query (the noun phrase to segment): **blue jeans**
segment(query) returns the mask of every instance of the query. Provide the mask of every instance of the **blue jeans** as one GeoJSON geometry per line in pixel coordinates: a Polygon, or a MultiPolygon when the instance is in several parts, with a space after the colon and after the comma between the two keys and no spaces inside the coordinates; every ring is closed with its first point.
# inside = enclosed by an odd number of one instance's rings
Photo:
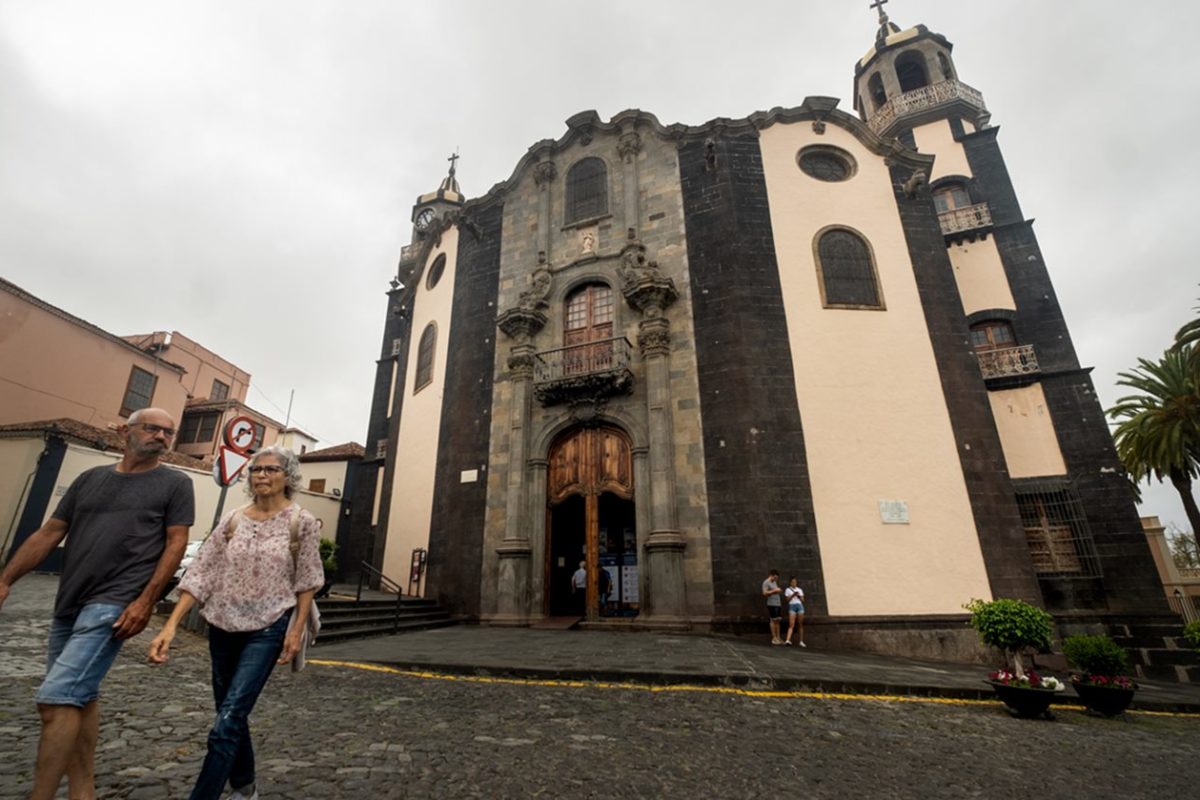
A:
{"type": "Polygon", "coordinates": [[[189,800],[219,800],[228,781],[234,788],[243,788],[255,782],[255,763],[248,718],[279,657],[292,612],[289,608],[276,622],[261,630],[246,632],[227,632],[215,627],[209,628],[209,647],[212,664],[212,681],[217,717],[207,739],[207,754],[189,800]]]}
{"type": "Polygon", "coordinates": [[[98,698],[100,683],[113,663],[124,641],[115,638],[113,625],[124,610],[124,605],[105,603],[94,603],[83,606],[75,615],[53,618],[50,630],[46,676],[35,696],[36,703],[46,705],[67,705],[81,708],[98,698]]]}

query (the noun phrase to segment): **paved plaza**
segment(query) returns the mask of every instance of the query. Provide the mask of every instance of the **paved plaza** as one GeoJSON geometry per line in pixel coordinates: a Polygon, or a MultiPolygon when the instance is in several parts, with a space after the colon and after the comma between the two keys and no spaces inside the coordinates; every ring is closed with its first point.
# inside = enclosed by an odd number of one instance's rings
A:
{"type": "MultiPolygon", "coordinates": [[[[657,797],[752,798],[775,794],[812,798],[879,797],[1074,797],[1191,796],[1200,744],[1200,715],[1142,712],[1114,721],[1093,718],[1068,705],[1059,706],[1055,722],[1013,720],[994,702],[957,698],[834,696],[806,691],[803,676],[856,668],[852,683],[863,687],[891,665],[904,685],[923,673],[931,685],[982,674],[977,668],[947,667],[771,648],[746,641],[694,636],[591,632],[509,631],[460,627],[421,634],[317,648],[312,667],[296,676],[282,670],[272,678],[252,718],[258,752],[261,797],[304,800],[388,798],[657,797]],[[589,672],[609,682],[553,680],[589,672]],[[784,659],[807,660],[810,666],[788,668],[784,659]]],[[[167,668],[148,666],[143,657],[161,618],[127,645],[105,684],[97,772],[100,798],[185,798],[199,767],[212,714],[206,645],[201,638],[181,633],[167,668]]],[[[17,585],[0,618],[0,798],[22,798],[28,790],[39,728],[31,697],[40,678],[54,577],[30,575],[17,585]]],[[[1168,696],[1160,697],[1187,705],[1190,688],[1168,696]]]]}

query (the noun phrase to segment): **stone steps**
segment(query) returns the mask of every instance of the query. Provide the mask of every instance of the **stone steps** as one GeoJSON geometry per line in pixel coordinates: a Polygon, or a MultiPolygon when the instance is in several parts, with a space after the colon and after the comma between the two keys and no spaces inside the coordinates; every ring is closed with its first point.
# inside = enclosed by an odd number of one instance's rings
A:
{"type": "Polygon", "coordinates": [[[455,624],[456,620],[433,600],[418,598],[402,598],[398,606],[396,600],[376,599],[358,601],[341,599],[328,599],[320,601],[322,627],[315,646],[325,643],[425,629],[455,624]]]}

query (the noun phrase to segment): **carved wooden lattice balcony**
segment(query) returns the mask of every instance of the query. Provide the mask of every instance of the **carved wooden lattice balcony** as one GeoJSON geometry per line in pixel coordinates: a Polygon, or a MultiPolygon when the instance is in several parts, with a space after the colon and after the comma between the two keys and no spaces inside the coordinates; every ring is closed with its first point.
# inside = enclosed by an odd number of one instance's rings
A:
{"type": "Polygon", "coordinates": [[[976,352],[983,378],[986,379],[1012,377],[1034,374],[1040,371],[1033,345],[1022,345],[1016,347],[976,352]]]}
{"type": "Polygon", "coordinates": [[[633,385],[633,375],[631,369],[631,344],[625,337],[614,337],[538,352],[534,357],[534,393],[543,405],[551,405],[576,400],[593,399],[631,392],[633,385]]]}
{"type": "Polygon", "coordinates": [[[946,80],[892,97],[870,117],[869,125],[874,132],[882,136],[899,120],[937,107],[957,102],[969,106],[977,113],[979,123],[984,125],[989,116],[981,92],[956,80],[946,80]]]}
{"type": "Polygon", "coordinates": [[[974,205],[953,209],[943,212],[938,215],[941,230],[945,236],[950,236],[989,229],[993,226],[992,218],[987,203],[980,203],[974,205]]]}

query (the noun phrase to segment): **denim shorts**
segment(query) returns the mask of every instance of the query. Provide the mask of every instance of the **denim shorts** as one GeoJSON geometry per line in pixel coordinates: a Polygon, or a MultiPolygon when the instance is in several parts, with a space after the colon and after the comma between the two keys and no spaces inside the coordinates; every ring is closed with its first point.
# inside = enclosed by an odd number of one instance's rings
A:
{"type": "Polygon", "coordinates": [[[126,606],[107,603],[94,603],[83,606],[74,616],[58,617],[53,619],[50,632],[46,676],[35,696],[37,704],[84,707],[98,697],[100,684],[117,656],[123,642],[114,635],[113,624],[120,616],[126,606]]]}
{"type": "Polygon", "coordinates": [[[802,603],[793,602],[789,604],[789,613],[802,614],[804,613],[804,607],[802,603]]]}

